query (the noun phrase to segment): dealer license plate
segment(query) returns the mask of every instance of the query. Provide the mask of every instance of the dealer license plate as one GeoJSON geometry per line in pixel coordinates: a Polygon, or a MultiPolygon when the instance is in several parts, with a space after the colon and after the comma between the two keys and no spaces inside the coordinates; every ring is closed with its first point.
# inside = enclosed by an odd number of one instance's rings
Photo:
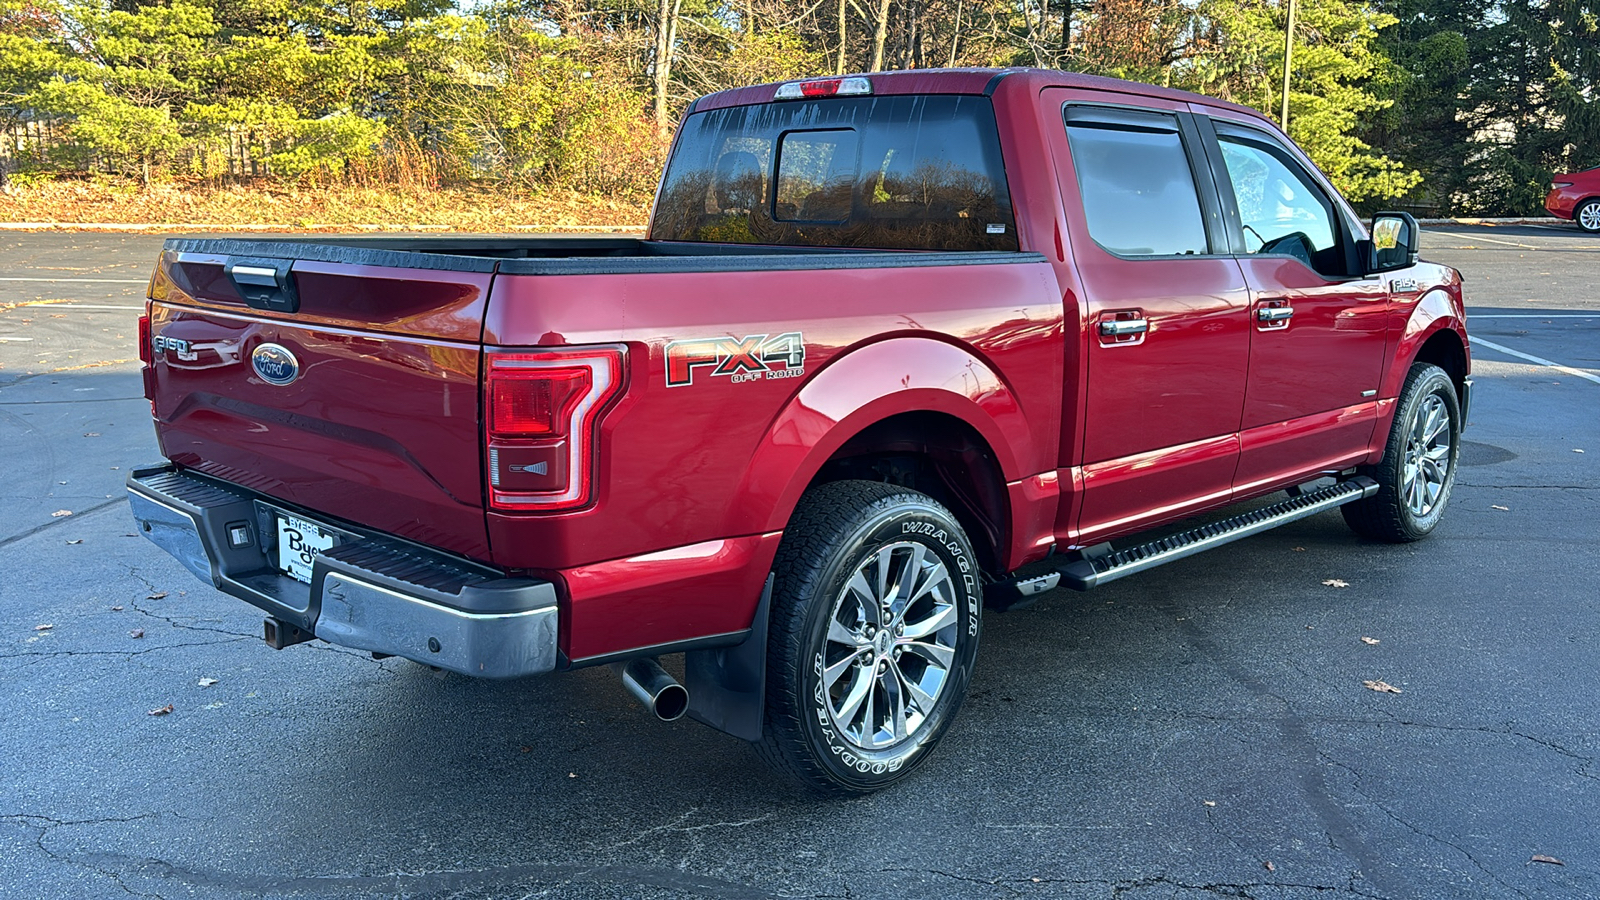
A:
{"type": "Polygon", "coordinates": [[[286,516],[277,516],[277,541],[278,566],[284,573],[297,580],[307,584],[311,582],[312,566],[318,554],[333,547],[336,543],[336,536],[312,522],[286,516]]]}

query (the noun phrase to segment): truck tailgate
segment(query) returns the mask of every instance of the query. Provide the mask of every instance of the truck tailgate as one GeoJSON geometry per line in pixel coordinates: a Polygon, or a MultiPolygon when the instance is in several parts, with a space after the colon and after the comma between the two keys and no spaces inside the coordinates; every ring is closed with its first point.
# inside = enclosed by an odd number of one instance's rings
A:
{"type": "Polygon", "coordinates": [[[279,243],[196,241],[169,243],[152,284],[150,394],[163,453],[173,461],[314,511],[472,557],[487,557],[479,431],[479,381],[482,320],[495,260],[279,243]]]}

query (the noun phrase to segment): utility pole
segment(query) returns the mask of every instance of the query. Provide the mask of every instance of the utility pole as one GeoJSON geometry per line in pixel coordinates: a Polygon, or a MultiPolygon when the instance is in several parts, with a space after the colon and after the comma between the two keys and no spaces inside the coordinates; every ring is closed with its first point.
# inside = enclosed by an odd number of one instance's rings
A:
{"type": "Polygon", "coordinates": [[[1283,73],[1282,100],[1280,118],[1280,126],[1286,133],[1289,126],[1289,101],[1290,79],[1292,63],[1292,50],[1296,11],[1296,0],[1287,0],[1288,4],[1287,23],[1285,34],[1285,55],[1283,73]]]}

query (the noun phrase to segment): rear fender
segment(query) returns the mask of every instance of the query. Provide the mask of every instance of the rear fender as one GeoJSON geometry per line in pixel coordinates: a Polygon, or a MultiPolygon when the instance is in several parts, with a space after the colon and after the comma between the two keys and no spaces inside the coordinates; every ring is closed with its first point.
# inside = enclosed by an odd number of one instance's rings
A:
{"type": "Polygon", "coordinates": [[[994,451],[1002,475],[1008,483],[1030,474],[1019,471],[1018,449],[1031,446],[1035,438],[1014,393],[985,362],[961,346],[929,338],[905,337],[876,342],[840,355],[813,376],[779,413],[756,449],[739,490],[740,502],[727,533],[744,534],[774,532],[783,529],[805,489],[826,462],[847,440],[878,421],[906,412],[931,411],[949,414],[971,425],[994,451]]]}

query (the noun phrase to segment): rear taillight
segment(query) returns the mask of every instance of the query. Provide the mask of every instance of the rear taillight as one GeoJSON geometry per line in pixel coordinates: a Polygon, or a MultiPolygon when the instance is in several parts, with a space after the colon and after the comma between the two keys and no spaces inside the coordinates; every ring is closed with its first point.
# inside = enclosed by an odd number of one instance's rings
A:
{"type": "Polygon", "coordinates": [[[486,357],[485,394],[485,431],[490,507],[503,510],[550,511],[581,507],[591,500],[598,454],[601,415],[622,389],[624,350],[621,346],[600,346],[557,351],[517,352],[490,352],[486,357]]]}
{"type": "Polygon", "coordinates": [[[138,335],[139,357],[142,363],[141,373],[145,398],[151,402],[152,416],[154,416],[155,376],[151,319],[152,305],[148,300],[145,305],[145,313],[138,318],[138,335]]]}

